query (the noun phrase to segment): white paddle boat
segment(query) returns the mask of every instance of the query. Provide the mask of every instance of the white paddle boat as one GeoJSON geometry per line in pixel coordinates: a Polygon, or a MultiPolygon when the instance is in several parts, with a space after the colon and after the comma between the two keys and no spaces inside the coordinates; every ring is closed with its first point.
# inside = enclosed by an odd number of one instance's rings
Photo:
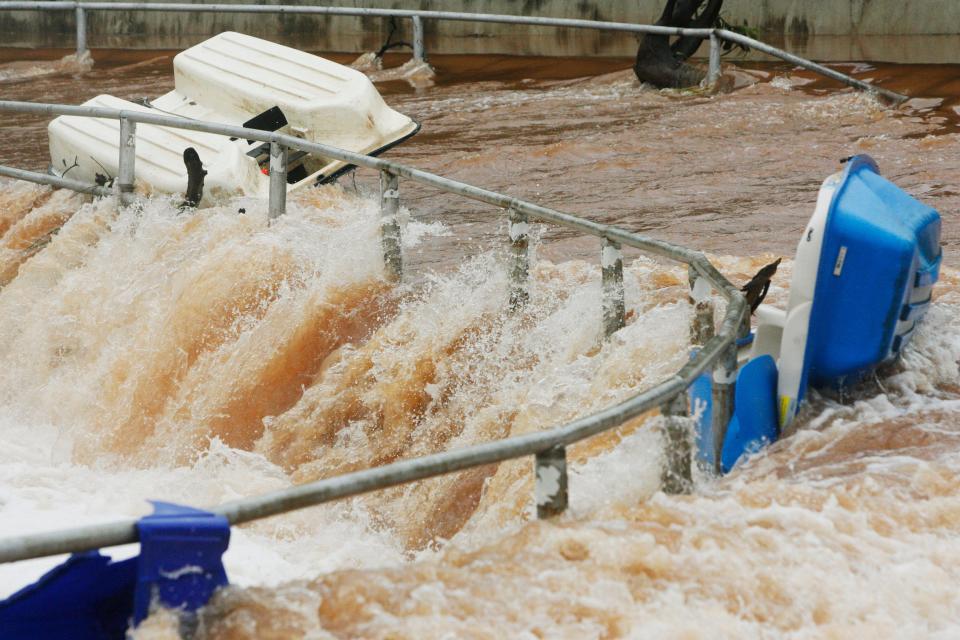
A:
{"type": "MultiPolygon", "coordinates": [[[[139,104],[108,95],[99,95],[84,105],[158,113],[278,132],[364,154],[377,155],[417,133],[420,124],[388,107],[369,79],[359,71],[301,51],[238,33],[224,32],[174,56],[174,90],[154,100],[139,104]]],[[[267,196],[269,189],[269,144],[185,130],[139,124],[136,133],[135,187],[142,192],[184,193],[188,177],[183,158],[185,148],[194,147],[207,171],[205,201],[231,195],[267,196]]],[[[109,180],[118,174],[119,120],[61,116],[49,124],[51,173],[87,182],[109,180]]],[[[290,150],[287,181],[289,190],[328,182],[350,168],[346,163],[290,150]]]]}

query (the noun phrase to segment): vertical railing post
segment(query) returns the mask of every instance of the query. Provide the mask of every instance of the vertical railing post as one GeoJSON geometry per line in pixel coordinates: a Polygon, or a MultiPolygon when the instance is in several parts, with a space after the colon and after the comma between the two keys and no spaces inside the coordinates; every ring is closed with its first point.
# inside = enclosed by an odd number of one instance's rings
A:
{"type": "Polygon", "coordinates": [[[398,281],[402,278],[403,267],[402,262],[401,233],[398,216],[399,210],[399,177],[385,169],[380,171],[381,205],[381,232],[385,267],[389,280],[398,281]]]}
{"type": "MultiPolygon", "coordinates": [[[[711,426],[714,446],[715,462],[715,470],[718,474],[721,470],[721,454],[729,422],[734,413],[735,405],[735,383],[737,372],[738,345],[736,341],[724,349],[713,370],[712,399],[712,422],[711,426]]],[[[739,324],[736,338],[740,339],[746,337],[750,331],[750,312],[748,308],[739,324]]]]}
{"type": "Polygon", "coordinates": [[[692,440],[691,423],[688,417],[688,394],[686,390],[663,405],[661,409],[664,423],[662,433],[665,446],[665,458],[661,476],[663,491],[668,494],[683,494],[693,492],[692,469],[692,440]]]}
{"type": "Polygon", "coordinates": [[[117,181],[121,205],[129,205],[133,199],[135,172],[136,146],[136,123],[126,117],[120,117],[120,135],[118,177],[117,181]]]}
{"type": "Polygon", "coordinates": [[[508,211],[509,221],[508,231],[511,244],[511,256],[509,302],[510,309],[515,311],[523,307],[529,301],[529,224],[527,215],[511,207],[508,211]]]}
{"type": "Polygon", "coordinates": [[[565,447],[560,444],[545,451],[535,454],[535,495],[537,510],[537,518],[543,519],[558,515],[568,507],[568,482],[565,447]]]}
{"type": "Polygon", "coordinates": [[[604,338],[608,337],[625,325],[625,307],[623,277],[623,264],[621,246],[617,242],[604,238],[601,256],[603,311],[603,326],[604,338]]]}
{"type": "Polygon", "coordinates": [[[269,172],[270,176],[268,214],[270,220],[276,219],[285,213],[287,190],[287,165],[288,151],[286,147],[276,142],[270,142],[269,172]]]}
{"type": "Polygon", "coordinates": [[[714,321],[714,306],[711,295],[712,289],[707,279],[700,276],[700,275],[691,264],[688,271],[688,276],[690,288],[688,300],[693,308],[690,330],[690,341],[692,345],[702,345],[715,335],[714,321]]]}
{"type": "MultiPolygon", "coordinates": [[[[690,328],[690,343],[694,349],[705,344],[715,335],[714,316],[714,305],[712,297],[712,288],[708,280],[697,271],[693,264],[688,267],[689,293],[689,301],[693,309],[690,328]]],[[[730,363],[726,352],[718,361],[713,370],[711,428],[714,446],[715,471],[719,472],[720,456],[723,441],[732,411],[732,384],[725,382],[717,382],[718,376],[724,381],[729,377],[727,367],[730,363]]],[[[668,433],[667,439],[669,471],[671,438],[668,433]]],[[[679,407],[672,406],[668,414],[679,415],[679,407]]],[[[668,479],[663,477],[664,490],[668,492],[668,479]]],[[[736,364],[735,359],[736,351],[734,346],[734,359],[731,371],[735,371],[736,364]]],[[[682,481],[670,486],[670,488],[681,486],[682,481]]],[[[669,430],[669,424],[673,418],[667,418],[669,430]]],[[[683,401],[687,401],[685,392],[683,401]]]]}
{"type": "Polygon", "coordinates": [[[711,429],[714,448],[714,471],[719,474],[721,470],[721,458],[723,446],[729,423],[734,411],[735,380],[737,365],[737,346],[735,341],[722,351],[714,366],[712,384],[712,400],[711,429]]]}
{"type": "Polygon", "coordinates": [[[76,55],[78,60],[83,57],[87,50],[86,16],[84,7],[78,5],[75,10],[76,24],[76,55]]]}
{"type": "Polygon", "coordinates": [[[413,59],[420,62],[426,61],[426,57],[424,41],[424,31],[422,18],[419,16],[412,16],[413,34],[413,59]]]}
{"type": "Polygon", "coordinates": [[[707,85],[712,88],[715,87],[720,77],[721,67],[721,41],[719,37],[716,33],[711,33],[710,38],[709,63],[707,78],[707,85]]]}

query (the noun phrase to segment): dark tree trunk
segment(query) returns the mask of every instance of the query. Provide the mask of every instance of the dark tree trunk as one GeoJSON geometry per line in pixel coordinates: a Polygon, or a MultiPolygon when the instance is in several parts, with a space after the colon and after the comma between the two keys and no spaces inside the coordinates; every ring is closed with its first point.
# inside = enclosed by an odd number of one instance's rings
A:
{"type": "MultiPolygon", "coordinates": [[[[698,50],[703,38],[688,36],[680,37],[671,44],[671,36],[646,34],[642,38],[639,44],[634,70],[638,79],[662,88],[678,88],[694,86],[700,83],[705,76],[705,71],[685,61],[698,50]]],[[[717,20],[723,0],[667,0],[664,10],[656,24],[662,26],[668,26],[684,28],[711,28],[717,20]]]]}

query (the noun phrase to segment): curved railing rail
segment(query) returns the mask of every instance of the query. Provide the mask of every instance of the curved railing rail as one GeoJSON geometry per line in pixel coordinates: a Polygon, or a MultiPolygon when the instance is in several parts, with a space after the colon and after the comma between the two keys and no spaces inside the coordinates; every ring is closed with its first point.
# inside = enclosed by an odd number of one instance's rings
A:
{"type": "Polygon", "coordinates": [[[284,14],[409,18],[413,26],[413,54],[415,59],[426,60],[423,20],[495,23],[585,29],[679,36],[697,36],[710,39],[710,47],[707,83],[712,86],[720,77],[721,41],[727,41],[743,45],[843,83],[856,89],[872,93],[895,104],[905,101],[907,96],[876,86],[746,36],[724,29],[693,29],[615,22],[546,17],[443,11],[297,5],[212,4],[124,2],[86,2],[73,0],[49,1],[0,0],[0,10],[74,11],[76,18],[76,49],[79,56],[87,50],[86,11],[138,11],[206,13],[284,14]]]}
{"type": "MultiPolygon", "coordinates": [[[[281,215],[285,209],[287,149],[296,149],[381,172],[382,237],[385,267],[390,278],[403,276],[399,222],[399,177],[508,210],[512,264],[509,303],[513,310],[526,304],[529,275],[528,226],[530,220],[556,224],[602,239],[603,331],[608,336],[624,325],[624,294],[621,246],[627,246],[689,265],[692,290],[715,289],[727,300],[726,314],[713,336],[713,309],[699,293],[692,334],[702,346],[676,374],[614,406],[556,428],[389,464],[221,505],[210,510],[236,524],[447,473],[530,455],[534,455],[538,517],[547,517],[563,511],[568,503],[565,446],[618,426],[643,413],[659,407],[664,415],[667,458],[663,474],[664,489],[676,493],[692,490],[692,450],[686,391],[698,375],[711,368],[714,372],[712,426],[715,442],[722,444],[725,427],[732,412],[733,375],[736,365],[736,338],[743,332],[747,306],[742,294],[700,252],[396,163],[278,133],[145,112],[82,106],[0,101],[0,111],[113,119],[120,121],[119,175],[116,191],[120,205],[132,203],[137,123],[190,130],[270,143],[270,217],[281,215]],[[696,286],[701,278],[709,287],[696,286]]],[[[114,522],[0,540],[0,562],[95,549],[138,541],[135,519],[114,522]]],[[[112,195],[113,190],[45,174],[0,166],[0,175],[102,195],[112,195]]]]}

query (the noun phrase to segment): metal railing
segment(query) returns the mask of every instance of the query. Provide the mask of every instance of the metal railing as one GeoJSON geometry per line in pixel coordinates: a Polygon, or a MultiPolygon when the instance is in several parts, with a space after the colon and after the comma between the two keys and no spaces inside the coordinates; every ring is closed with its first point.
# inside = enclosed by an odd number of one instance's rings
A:
{"type": "MultiPolygon", "coordinates": [[[[65,115],[120,120],[119,175],[116,190],[121,207],[135,202],[133,187],[137,124],[144,124],[190,130],[270,143],[270,218],[283,214],[286,192],[286,157],[292,148],[380,172],[381,224],[385,269],[390,278],[402,277],[401,232],[397,219],[400,177],[507,210],[511,264],[508,306],[514,311],[523,308],[529,297],[529,222],[536,221],[560,225],[601,239],[603,335],[608,336],[624,325],[623,245],[689,265],[691,292],[714,289],[727,299],[726,313],[715,336],[712,305],[698,295],[691,335],[701,347],[674,376],[611,407],[556,428],[389,464],[221,505],[211,510],[236,524],[426,478],[525,456],[533,456],[538,517],[548,517],[563,511],[567,504],[566,446],[618,426],[642,413],[659,408],[665,417],[664,434],[668,450],[662,485],[667,492],[686,492],[692,490],[692,435],[687,415],[687,389],[700,374],[713,367],[713,441],[721,443],[733,408],[736,339],[748,328],[747,305],[741,293],[699,252],[399,164],[282,134],[161,114],[94,107],[0,101],[0,111],[52,116],[65,115]]],[[[0,562],[93,549],[138,541],[135,518],[121,521],[0,540],[0,562]]],[[[114,193],[109,189],[45,174],[0,166],[1,175],[102,195],[114,193]]]]}
{"type": "Polygon", "coordinates": [[[325,15],[340,16],[400,18],[412,20],[413,42],[413,57],[418,60],[426,60],[424,37],[424,20],[494,23],[584,29],[678,36],[696,36],[709,39],[710,47],[707,78],[707,85],[714,85],[720,76],[721,40],[743,45],[843,83],[854,88],[872,93],[895,104],[905,101],[907,96],[876,86],[738,33],[722,29],[691,29],[615,22],[543,17],[440,11],[287,5],[206,4],[121,2],[43,1],[0,0],[0,10],[74,11],[76,16],[76,51],[81,56],[87,49],[86,11],[147,11],[170,12],[325,15]]]}
{"type": "MultiPolygon", "coordinates": [[[[400,177],[507,210],[509,219],[510,267],[509,309],[520,310],[529,300],[529,223],[535,221],[557,224],[601,239],[603,334],[607,336],[624,326],[623,245],[689,265],[692,308],[691,343],[702,346],[674,376],[614,406],[556,428],[385,465],[229,503],[210,509],[237,524],[426,478],[526,456],[533,456],[538,517],[549,517],[565,510],[568,502],[565,446],[618,426],[645,412],[659,408],[665,418],[662,431],[667,451],[662,476],[664,491],[678,493],[692,490],[692,443],[687,411],[687,389],[700,374],[713,368],[713,407],[711,425],[717,461],[733,406],[736,340],[750,329],[744,296],[699,252],[395,163],[282,134],[160,114],[95,107],[0,101],[0,111],[115,119],[120,121],[119,168],[116,190],[121,206],[134,202],[136,127],[138,123],[209,133],[270,143],[269,218],[284,214],[288,152],[293,148],[380,172],[381,230],[386,274],[393,279],[402,278],[403,260],[398,219],[400,177]],[[726,312],[714,336],[713,304],[703,290],[712,287],[728,301],[726,312]]],[[[424,61],[423,20],[449,20],[595,29],[641,33],[702,36],[710,40],[708,83],[715,83],[720,73],[720,42],[724,40],[748,46],[897,103],[907,97],[877,87],[747,37],[723,29],[689,29],[567,19],[432,11],[277,5],[211,5],[160,3],[54,2],[0,2],[0,10],[73,10],[76,14],[78,54],[87,50],[86,11],[159,11],[306,14],[411,18],[414,32],[414,57],[424,61]]],[[[0,562],[93,549],[138,541],[135,518],[120,521],[0,540],[0,562]]],[[[0,166],[1,175],[103,196],[114,194],[112,189],[55,176],[0,166]]]]}

